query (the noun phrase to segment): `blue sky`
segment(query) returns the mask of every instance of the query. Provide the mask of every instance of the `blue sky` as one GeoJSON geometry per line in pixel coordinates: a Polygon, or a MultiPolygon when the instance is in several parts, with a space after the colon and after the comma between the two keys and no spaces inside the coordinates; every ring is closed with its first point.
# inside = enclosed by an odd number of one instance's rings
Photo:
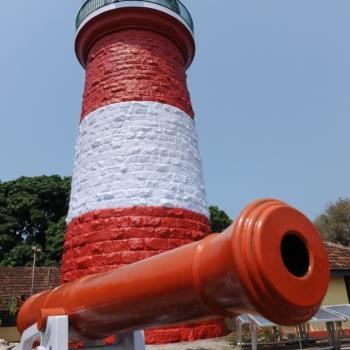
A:
{"type": "MultiPolygon", "coordinates": [[[[350,23],[349,19],[350,5],[349,0],[231,0],[213,1],[184,0],[194,19],[198,54],[189,72],[189,86],[195,111],[209,204],[218,204],[233,217],[247,204],[254,199],[267,196],[282,199],[303,211],[312,218],[321,212],[327,202],[342,197],[350,196],[350,23]]],[[[1,158],[0,181],[11,180],[23,175],[30,176],[46,174],[71,175],[80,112],[84,73],[74,56],[74,23],[81,1],[18,0],[3,2],[0,17],[1,68],[0,101],[0,154],[1,158]]]]}

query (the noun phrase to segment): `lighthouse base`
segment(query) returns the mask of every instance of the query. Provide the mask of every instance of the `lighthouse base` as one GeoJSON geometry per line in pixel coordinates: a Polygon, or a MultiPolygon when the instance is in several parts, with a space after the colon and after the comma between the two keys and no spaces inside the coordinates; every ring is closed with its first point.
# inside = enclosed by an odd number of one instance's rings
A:
{"type": "MultiPolygon", "coordinates": [[[[118,268],[190,243],[195,242],[207,236],[211,230],[209,220],[203,215],[184,209],[160,207],[132,207],[97,210],[78,217],[71,221],[65,236],[65,248],[63,256],[62,273],[62,283],[69,282],[81,277],[118,268]]],[[[148,330],[145,333],[146,344],[161,344],[219,337],[226,334],[224,319],[220,318],[194,322],[164,328],[148,330]]]]}

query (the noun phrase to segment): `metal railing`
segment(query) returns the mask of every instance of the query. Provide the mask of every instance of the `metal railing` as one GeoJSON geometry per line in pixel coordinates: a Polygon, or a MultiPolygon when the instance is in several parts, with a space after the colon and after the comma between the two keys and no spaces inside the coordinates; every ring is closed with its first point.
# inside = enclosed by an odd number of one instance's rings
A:
{"type": "MultiPolygon", "coordinates": [[[[81,24],[90,14],[99,9],[110,4],[119,2],[128,1],[142,1],[140,0],[86,0],[82,6],[77,16],[76,23],[76,29],[78,29],[81,24]]],[[[178,0],[141,0],[143,1],[159,5],[167,8],[173,11],[179,15],[186,22],[193,32],[194,28],[193,21],[191,16],[189,12],[183,4],[178,0]]]]}

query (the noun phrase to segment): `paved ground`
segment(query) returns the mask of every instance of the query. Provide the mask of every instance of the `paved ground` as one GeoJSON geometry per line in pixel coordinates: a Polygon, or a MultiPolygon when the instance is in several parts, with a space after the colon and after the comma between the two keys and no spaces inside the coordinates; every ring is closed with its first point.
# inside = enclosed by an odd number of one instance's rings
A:
{"type": "Polygon", "coordinates": [[[0,343],[0,350],[6,350],[10,348],[11,350],[12,346],[8,345],[7,345],[0,343]]]}
{"type": "MultiPolygon", "coordinates": [[[[146,347],[146,350],[235,350],[236,348],[232,346],[227,338],[219,338],[211,340],[202,340],[189,343],[181,343],[161,345],[150,345],[146,347]]],[[[0,350],[6,350],[10,347],[8,345],[2,344],[0,342],[0,350]]]]}
{"type": "Polygon", "coordinates": [[[146,350],[235,350],[235,348],[227,337],[219,338],[208,340],[201,340],[189,343],[180,343],[161,345],[148,345],[146,350]]]}
{"type": "MultiPolygon", "coordinates": [[[[230,342],[229,338],[223,337],[224,338],[219,338],[208,340],[202,340],[189,343],[188,342],[184,343],[180,343],[161,345],[150,345],[146,347],[146,350],[234,350],[236,349],[230,342]]],[[[0,350],[6,350],[10,347],[8,345],[2,344],[0,341],[0,350]]]]}

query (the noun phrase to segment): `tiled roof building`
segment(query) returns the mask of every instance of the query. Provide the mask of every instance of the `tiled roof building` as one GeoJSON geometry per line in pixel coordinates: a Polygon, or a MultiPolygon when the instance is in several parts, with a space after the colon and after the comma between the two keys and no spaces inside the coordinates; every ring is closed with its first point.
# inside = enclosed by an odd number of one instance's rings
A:
{"type": "Polygon", "coordinates": [[[350,271],[350,247],[345,246],[338,244],[327,242],[325,242],[326,247],[328,252],[330,263],[331,272],[350,271]]]}
{"type": "MultiPolygon", "coordinates": [[[[11,298],[15,297],[18,301],[19,304],[21,300],[25,300],[31,295],[32,283],[32,267],[15,267],[11,268],[5,267],[0,267],[0,311],[8,310],[9,305],[11,298]]],[[[60,284],[60,267],[36,267],[34,275],[34,294],[45,290],[54,288],[60,284]]]]}

